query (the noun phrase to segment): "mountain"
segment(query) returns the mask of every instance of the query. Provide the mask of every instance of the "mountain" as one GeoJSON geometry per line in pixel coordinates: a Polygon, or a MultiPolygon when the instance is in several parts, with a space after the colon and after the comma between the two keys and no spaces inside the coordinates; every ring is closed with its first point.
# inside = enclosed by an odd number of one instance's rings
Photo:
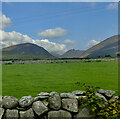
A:
{"type": "Polygon", "coordinates": [[[85,50],[78,50],[72,49],[66,52],[62,55],[59,57],[66,58],[79,58],[84,51],[85,50]]]}
{"type": "Polygon", "coordinates": [[[107,55],[116,56],[118,52],[118,45],[120,48],[120,35],[114,35],[116,36],[111,36],[113,37],[107,38],[107,39],[92,47],[85,51],[81,56],[81,58],[86,57],[92,57],[103,56],[107,55]]]}
{"type": "Polygon", "coordinates": [[[51,54],[42,47],[39,46],[31,43],[22,43],[24,44],[19,44],[8,47],[2,49],[2,59],[43,59],[50,58],[54,58],[51,54]]]}
{"type": "Polygon", "coordinates": [[[61,56],[61,55],[55,52],[50,52],[50,54],[51,54],[55,57],[60,58],[61,56]]]}

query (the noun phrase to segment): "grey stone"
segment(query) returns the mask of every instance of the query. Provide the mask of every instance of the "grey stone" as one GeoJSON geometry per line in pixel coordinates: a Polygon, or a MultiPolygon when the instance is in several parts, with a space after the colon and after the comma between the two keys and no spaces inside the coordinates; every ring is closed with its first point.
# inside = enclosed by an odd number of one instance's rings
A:
{"type": "Polygon", "coordinates": [[[78,100],[76,99],[62,99],[62,108],[67,110],[71,112],[78,112],[78,100]]]}
{"type": "Polygon", "coordinates": [[[76,95],[72,93],[61,93],[60,96],[62,98],[76,98],[76,95]]]}
{"type": "Polygon", "coordinates": [[[37,101],[33,103],[32,108],[37,115],[39,116],[43,114],[48,111],[48,109],[41,101],[37,101]]]}
{"type": "Polygon", "coordinates": [[[98,93],[104,94],[105,92],[105,90],[101,89],[100,90],[99,88],[98,93]]]}
{"type": "Polygon", "coordinates": [[[40,100],[41,99],[48,99],[50,97],[48,96],[38,96],[40,100]]]}
{"type": "Polygon", "coordinates": [[[52,111],[48,112],[48,119],[51,119],[56,118],[57,119],[61,119],[65,118],[72,119],[72,117],[70,113],[66,111],[62,110],[58,110],[60,111],[52,111]]]}
{"type": "Polygon", "coordinates": [[[43,104],[47,107],[48,106],[48,102],[43,102],[43,104]]]}
{"type": "Polygon", "coordinates": [[[49,93],[45,92],[42,92],[37,95],[39,96],[49,96],[49,93]]]}
{"type": "Polygon", "coordinates": [[[118,96],[114,96],[109,100],[113,102],[114,102],[118,100],[120,98],[118,96]]]}
{"type": "Polygon", "coordinates": [[[106,98],[101,94],[97,93],[95,93],[95,96],[99,98],[103,99],[103,101],[108,102],[106,98]]]}
{"type": "Polygon", "coordinates": [[[115,93],[115,91],[110,90],[106,90],[105,95],[108,97],[112,97],[115,93]]]}
{"type": "Polygon", "coordinates": [[[86,91],[83,91],[78,90],[71,92],[76,95],[82,95],[86,93],[86,91]]]}
{"type": "Polygon", "coordinates": [[[4,111],[6,111],[2,108],[0,108],[0,119],[2,119],[3,115],[4,115],[4,111]]]}
{"type": "Polygon", "coordinates": [[[0,96],[0,108],[2,108],[2,96],[0,96]]]}
{"type": "Polygon", "coordinates": [[[23,119],[23,117],[30,117],[28,118],[33,119],[34,118],[34,114],[32,108],[28,109],[30,110],[24,111],[20,111],[20,118],[23,119]]]}
{"type": "Polygon", "coordinates": [[[18,119],[19,115],[18,112],[19,111],[15,109],[9,110],[11,109],[7,109],[6,112],[6,117],[8,118],[9,117],[13,118],[18,119]]]}
{"type": "Polygon", "coordinates": [[[2,101],[3,107],[10,109],[11,108],[15,108],[18,104],[18,99],[12,96],[4,96],[2,101]]]}
{"type": "Polygon", "coordinates": [[[47,99],[50,97],[48,96],[39,96],[34,98],[33,97],[33,102],[42,100],[47,99]]]}
{"type": "Polygon", "coordinates": [[[61,106],[61,100],[60,95],[56,92],[51,92],[50,95],[49,99],[48,97],[49,107],[55,110],[59,110],[61,106]]]}
{"type": "Polygon", "coordinates": [[[49,98],[49,93],[45,92],[42,92],[38,94],[39,99],[45,99],[49,98]]]}
{"type": "Polygon", "coordinates": [[[34,97],[33,100],[33,102],[38,101],[41,99],[38,97],[34,97]]]}
{"type": "Polygon", "coordinates": [[[80,108],[78,113],[76,115],[75,114],[73,119],[83,119],[81,118],[90,119],[88,118],[93,119],[95,118],[95,113],[90,110],[89,108],[85,107],[84,108],[80,108]]]}
{"type": "Polygon", "coordinates": [[[104,94],[106,96],[110,98],[115,94],[115,91],[109,90],[105,90],[102,89],[98,90],[98,93],[104,94]]]}
{"type": "Polygon", "coordinates": [[[30,96],[23,96],[19,101],[19,105],[22,107],[27,107],[31,105],[32,105],[33,101],[33,98],[30,96]]]}

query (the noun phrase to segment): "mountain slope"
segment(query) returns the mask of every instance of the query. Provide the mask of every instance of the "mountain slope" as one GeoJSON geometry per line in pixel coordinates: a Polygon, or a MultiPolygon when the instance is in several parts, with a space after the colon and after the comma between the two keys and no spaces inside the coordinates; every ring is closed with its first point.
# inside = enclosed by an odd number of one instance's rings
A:
{"type": "Polygon", "coordinates": [[[66,52],[62,55],[61,56],[61,57],[66,58],[79,58],[84,51],[85,50],[78,50],[72,49],[66,52]]]}
{"type": "Polygon", "coordinates": [[[39,46],[31,43],[23,43],[25,44],[12,45],[14,46],[7,47],[2,49],[2,54],[3,52],[2,57],[2,59],[40,59],[49,58],[53,58],[53,56],[47,51],[42,47],[39,46]]]}
{"type": "Polygon", "coordinates": [[[119,40],[118,35],[114,35],[116,36],[113,36],[109,38],[107,38],[107,39],[92,47],[85,51],[81,56],[81,58],[86,57],[92,57],[103,56],[107,55],[116,56],[118,52],[118,43],[120,48],[120,38],[119,40]]]}

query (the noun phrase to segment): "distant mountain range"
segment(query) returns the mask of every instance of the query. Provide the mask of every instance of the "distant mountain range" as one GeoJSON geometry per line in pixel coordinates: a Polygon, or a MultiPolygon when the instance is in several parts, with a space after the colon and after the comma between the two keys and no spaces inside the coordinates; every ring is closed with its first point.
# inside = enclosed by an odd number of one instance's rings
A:
{"type": "Polygon", "coordinates": [[[119,50],[118,52],[118,47],[120,47],[120,38],[119,40],[118,35],[114,35],[116,36],[113,36],[107,39],[92,47],[86,50],[87,51],[82,50],[78,50],[72,49],[66,52],[62,55],[60,55],[56,53],[50,53],[44,49],[44,48],[34,44],[30,43],[26,43],[15,45],[8,47],[2,49],[2,59],[49,59],[57,57],[64,58],[77,58],[94,57],[103,56],[108,55],[115,56],[119,53],[120,54],[119,50]]]}
{"type": "Polygon", "coordinates": [[[72,49],[66,52],[62,55],[59,57],[66,58],[79,58],[82,54],[84,51],[85,50],[78,50],[72,49]]]}
{"type": "Polygon", "coordinates": [[[42,47],[39,46],[31,43],[23,43],[25,44],[12,45],[14,46],[7,47],[2,49],[2,59],[41,59],[54,58],[54,56],[53,56],[47,51],[42,47]]]}
{"type": "Polygon", "coordinates": [[[118,47],[120,48],[120,35],[117,35],[113,36],[109,38],[107,38],[107,39],[92,47],[85,51],[81,56],[81,58],[88,57],[95,57],[108,55],[115,56],[117,55],[119,51],[117,50],[119,50],[118,47]]]}

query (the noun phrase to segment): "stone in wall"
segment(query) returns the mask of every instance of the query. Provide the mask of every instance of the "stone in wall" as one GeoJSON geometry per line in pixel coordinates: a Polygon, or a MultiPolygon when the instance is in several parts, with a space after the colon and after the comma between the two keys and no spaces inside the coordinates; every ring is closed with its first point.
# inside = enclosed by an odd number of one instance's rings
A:
{"type": "Polygon", "coordinates": [[[37,115],[39,116],[47,112],[48,110],[48,109],[41,101],[37,101],[33,103],[32,108],[37,115]]]}
{"type": "Polygon", "coordinates": [[[51,92],[50,95],[49,100],[48,98],[49,106],[50,108],[55,110],[59,110],[61,106],[61,100],[60,95],[56,92],[51,92]]]}
{"type": "Polygon", "coordinates": [[[49,98],[49,93],[45,92],[42,92],[38,94],[39,99],[45,99],[49,98]]]}
{"type": "Polygon", "coordinates": [[[43,103],[47,108],[49,104],[47,101],[44,101],[43,103]]]}
{"type": "MultiPolygon", "coordinates": [[[[89,119],[94,119],[96,115],[95,114],[95,113],[90,110],[90,107],[81,107],[84,105],[81,105],[85,103],[88,101],[88,97],[86,95],[85,97],[84,91],[76,90],[78,91],[74,91],[71,93],[62,93],[60,94],[56,92],[53,92],[49,93],[45,92],[39,93],[37,97],[33,98],[30,96],[26,96],[22,97],[19,101],[15,97],[9,96],[4,96],[2,100],[0,100],[1,101],[0,105],[1,104],[3,104],[3,106],[1,105],[0,110],[0,119],[10,119],[8,118],[15,119],[22,119],[28,117],[26,118],[33,119],[55,119],[53,118],[60,119],[67,119],[65,118],[72,119],[84,119],[82,118],[89,119]],[[38,97],[42,95],[42,98],[38,97]]],[[[107,104],[109,100],[114,102],[120,99],[118,96],[113,96],[114,92],[110,91],[107,90],[107,96],[108,95],[112,97],[106,98],[105,94],[102,93],[106,91],[101,90],[99,91],[102,91],[100,95],[100,93],[95,93],[95,96],[104,100],[104,101],[101,102],[102,104],[106,102],[106,104],[107,104]],[[109,95],[108,93],[109,91],[110,93],[109,95]]]]}
{"type": "Polygon", "coordinates": [[[76,115],[75,114],[73,119],[95,119],[95,113],[94,113],[87,107],[83,107],[85,108],[79,108],[79,111],[76,115]]]}
{"type": "Polygon", "coordinates": [[[31,105],[32,105],[33,101],[33,98],[30,96],[23,96],[19,101],[19,105],[22,107],[27,107],[31,105]]]}
{"type": "Polygon", "coordinates": [[[61,93],[60,96],[62,98],[76,98],[76,95],[72,93],[61,93]]]}
{"type": "Polygon", "coordinates": [[[101,94],[97,93],[95,93],[95,96],[101,99],[103,99],[103,101],[108,102],[106,98],[101,94]]]}
{"type": "Polygon", "coordinates": [[[18,110],[16,109],[7,109],[6,112],[6,117],[9,118],[9,117],[12,118],[18,119],[19,117],[18,110]]]}
{"type": "Polygon", "coordinates": [[[30,119],[34,119],[34,115],[33,110],[31,107],[29,110],[24,111],[20,111],[20,119],[22,119],[26,117],[29,117],[30,119]]]}
{"type": "Polygon", "coordinates": [[[18,99],[12,96],[4,96],[2,101],[3,107],[8,108],[6,109],[16,108],[16,107],[18,104],[18,99]]]}
{"type": "Polygon", "coordinates": [[[41,99],[38,97],[34,97],[33,100],[33,102],[39,101],[41,99]]]}
{"type": "Polygon", "coordinates": [[[118,100],[120,98],[118,96],[114,96],[109,100],[113,102],[114,102],[118,100]]]}
{"type": "Polygon", "coordinates": [[[87,92],[85,91],[78,90],[71,92],[77,96],[80,96],[85,94],[87,92]]]}
{"type": "Polygon", "coordinates": [[[2,106],[2,96],[0,96],[0,109],[2,106]]]}
{"type": "Polygon", "coordinates": [[[0,119],[2,119],[3,115],[4,115],[4,111],[6,111],[2,108],[0,108],[0,119]]]}
{"type": "Polygon", "coordinates": [[[76,99],[62,99],[62,108],[71,112],[78,112],[78,100],[76,99]]]}
{"type": "Polygon", "coordinates": [[[52,118],[61,119],[72,119],[72,115],[68,112],[63,110],[58,110],[60,111],[52,111],[48,112],[48,119],[54,119],[52,118]]]}
{"type": "Polygon", "coordinates": [[[109,90],[105,90],[102,89],[98,90],[98,93],[102,94],[107,98],[111,98],[115,93],[115,91],[109,90]]]}

